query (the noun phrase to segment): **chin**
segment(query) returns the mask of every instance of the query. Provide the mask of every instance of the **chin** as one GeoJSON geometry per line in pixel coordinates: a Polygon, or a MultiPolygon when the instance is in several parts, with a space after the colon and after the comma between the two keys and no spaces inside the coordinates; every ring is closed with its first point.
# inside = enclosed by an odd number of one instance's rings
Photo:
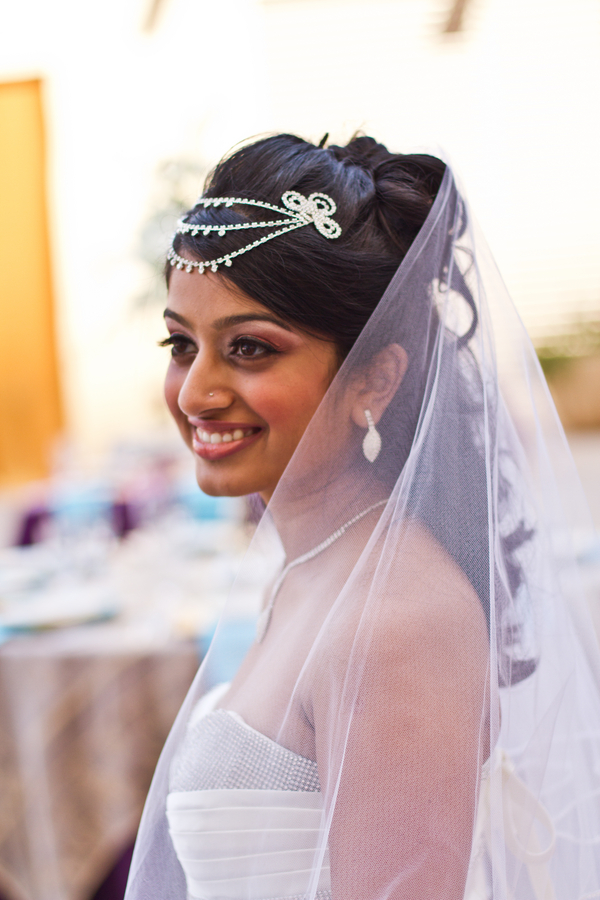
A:
{"type": "Polygon", "coordinates": [[[256,479],[242,478],[220,472],[207,472],[204,466],[196,465],[196,480],[201,491],[208,496],[238,497],[260,492],[266,489],[262,481],[259,485],[256,479]]]}

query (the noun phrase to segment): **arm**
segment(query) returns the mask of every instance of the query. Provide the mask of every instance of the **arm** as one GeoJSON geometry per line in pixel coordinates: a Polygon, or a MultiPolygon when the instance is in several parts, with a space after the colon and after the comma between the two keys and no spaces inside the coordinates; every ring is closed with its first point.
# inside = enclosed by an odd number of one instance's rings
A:
{"type": "Polygon", "coordinates": [[[487,755],[484,700],[488,668],[488,633],[481,604],[467,581],[440,548],[434,548],[439,559],[431,559],[423,571],[412,570],[401,588],[378,605],[373,626],[364,606],[358,625],[346,647],[350,663],[342,678],[324,676],[314,694],[313,709],[319,769],[327,801],[335,803],[329,838],[333,899],[343,900],[463,900],[477,800],[478,772],[487,755]],[[339,702],[342,682],[351,699],[333,736],[332,713],[339,702]]]}

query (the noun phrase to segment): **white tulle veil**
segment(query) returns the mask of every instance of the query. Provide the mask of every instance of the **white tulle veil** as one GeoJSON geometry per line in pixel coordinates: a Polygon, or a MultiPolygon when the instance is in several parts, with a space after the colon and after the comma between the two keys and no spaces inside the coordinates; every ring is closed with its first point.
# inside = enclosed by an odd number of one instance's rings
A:
{"type": "MultiPolygon", "coordinates": [[[[259,524],[212,643],[164,749],[142,819],[128,887],[128,900],[184,900],[187,884],[168,831],[166,799],[197,702],[213,684],[216,659],[262,559],[274,578],[283,565],[284,545],[295,557],[318,545],[343,524],[375,503],[378,507],[312,559],[291,571],[275,601],[273,617],[304,605],[306,625],[278,643],[265,638],[264,656],[274,676],[260,701],[266,712],[248,724],[277,744],[317,763],[323,805],[318,836],[294,897],[324,897],[320,871],[330,864],[332,900],[405,899],[415,900],[589,900],[600,897],[600,669],[597,647],[578,570],[573,535],[592,528],[572,460],[533,348],[449,168],[429,216],[319,407],[259,524]],[[361,453],[365,429],[347,425],[346,391],[391,344],[403,347],[409,360],[405,376],[378,424],[383,450],[372,464],[361,453]],[[275,675],[292,648],[299,661],[285,685],[275,675]],[[350,433],[350,439],[341,445],[336,436],[350,433]]],[[[267,900],[251,867],[238,882],[236,898],[267,900]]]]}

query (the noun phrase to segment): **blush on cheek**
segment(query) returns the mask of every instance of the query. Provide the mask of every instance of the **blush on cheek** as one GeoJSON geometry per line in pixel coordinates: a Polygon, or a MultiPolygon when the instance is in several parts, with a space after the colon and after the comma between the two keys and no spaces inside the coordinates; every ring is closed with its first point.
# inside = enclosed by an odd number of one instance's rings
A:
{"type": "Polygon", "coordinates": [[[297,409],[297,394],[292,386],[286,385],[270,385],[260,386],[256,385],[254,390],[246,395],[248,404],[268,425],[270,429],[288,425],[295,417],[297,409]]]}
{"type": "Polygon", "coordinates": [[[282,382],[274,388],[273,384],[261,386],[256,385],[251,395],[247,395],[248,402],[253,409],[268,425],[270,431],[276,433],[280,431],[289,437],[301,435],[315,412],[327,389],[327,384],[320,385],[307,388],[307,378],[302,380],[282,382]]]}

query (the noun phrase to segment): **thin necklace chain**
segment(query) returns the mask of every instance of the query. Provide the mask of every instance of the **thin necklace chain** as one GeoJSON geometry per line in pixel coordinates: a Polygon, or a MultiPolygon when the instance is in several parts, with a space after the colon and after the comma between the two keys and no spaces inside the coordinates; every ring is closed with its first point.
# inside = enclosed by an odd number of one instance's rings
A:
{"type": "Polygon", "coordinates": [[[290,570],[314,558],[334,543],[351,527],[371,512],[387,503],[387,499],[384,499],[363,510],[341,526],[317,546],[298,557],[285,566],[276,581],[271,593],[269,603],[259,617],[256,632],[256,640],[259,644],[264,638],[269,627],[276,598],[281,587],[290,570]]]}

